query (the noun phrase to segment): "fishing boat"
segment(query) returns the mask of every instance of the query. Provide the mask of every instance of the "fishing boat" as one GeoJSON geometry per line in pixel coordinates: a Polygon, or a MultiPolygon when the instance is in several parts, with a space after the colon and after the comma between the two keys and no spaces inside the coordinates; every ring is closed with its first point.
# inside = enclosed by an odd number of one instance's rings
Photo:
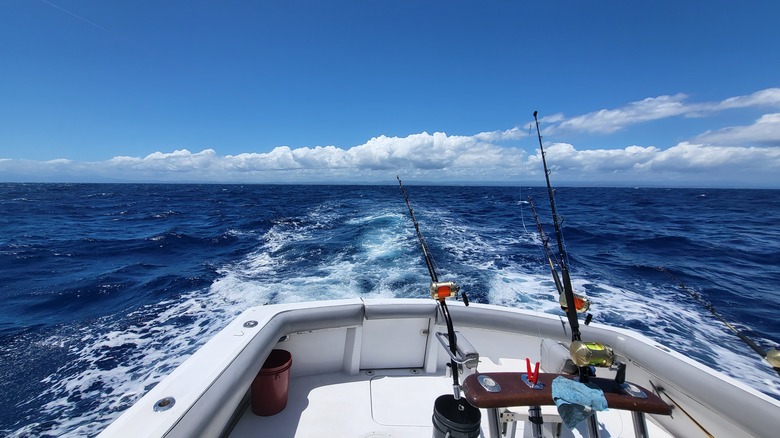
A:
{"type": "MultiPolygon", "coordinates": [[[[402,183],[398,178],[430,274],[429,299],[353,299],[266,305],[248,308],[101,432],[100,437],[454,437],[774,437],[780,429],[780,402],[740,381],[739,376],[720,373],[636,332],[593,322],[586,316],[583,325],[579,320],[590,304],[573,290],[536,112],[534,113],[558,244],[558,255],[551,248],[537,215],[539,232],[564,313],[559,315],[488,304],[470,303],[454,282],[441,281],[402,183]]],[[[762,352],[771,366],[778,367],[776,352],[762,352]]]]}

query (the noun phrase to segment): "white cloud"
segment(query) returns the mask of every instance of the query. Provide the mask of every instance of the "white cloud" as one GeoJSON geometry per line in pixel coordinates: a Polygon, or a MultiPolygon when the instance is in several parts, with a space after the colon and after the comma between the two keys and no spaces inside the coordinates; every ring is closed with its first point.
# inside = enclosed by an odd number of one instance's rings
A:
{"type": "MultiPolygon", "coordinates": [[[[525,150],[485,141],[486,138],[505,138],[501,133],[495,135],[449,136],[443,133],[422,133],[403,137],[378,136],[354,148],[344,149],[333,146],[294,149],[284,146],[268,152],[220,156],[212,148],[194,153],[184,149],[168,153],[158,152],[142,157],[119,156],[105,162],[79,162],[61,159],[48,161],[0,160],[0,174],[11,175],[11,180],[68,181],[170,181],[203,182],[390,182],[398,172],[407,180],[450,182],[484,181],[543,184],[541,156],[536,148],[531,156],[525,150]]],[[[554,143],[547,146],[547,159],[556,183],[614,185],[637,184],[667,185],[780,186],[780,148],[712,145],[690,142],[683,142],[667,149],[634,145],[619,149],[602,149],[580,150],[568,143],[554,143]]],[[[756,125],[777,123],[778,116],[770,115],[759,120],[756,125]]]]}
{"type": "Polygon", "coordinates": [[[753,125],[743,126],[729,127],[706,132],[693,139],[698,142],[725,145],[753,144],[771,146],[780,146],[780,113],[764,114],[753,125]]]}
{"type": "Polygon", "coordinates": [[[555,114],[544,116],[540,119],[540,122],[544,124],[552,124],[560,122],[566,119],[563,113],[555,113],[555,114]]]}
{"type": "Polygon", "coordinates": [[[291,149],[287,147],[278,147],[266,154],[255,153],[226,156],[221,164],[225,169],[246,172],[270,170],[321,170],[330,171],[341,170],[355,172],[385,172],[391,175],[395,172],[402,171],[422,172],[434,170],[446,170],[454,175],[468,169],[494,167],[517,159],[518,151],[500,147],[494,143],[516,138],[516,129],[477,134],[473,136],[449,136],[443,133],[423,133],[400,137],[377,136],[369,140],[364,144],[347,149],[343,149],[333,146],[291,149]]]}
{"type": "Polygon", "coordinates": [[[149,171],[184,171],[194,169],[205,169],[210,167],[213,163],[217,153],[212,149],[207,149],[195,154],[186,149],[182,149],[169,153],[155,152],[143,158],[120,156],[111,159],[107,163],[118,168],[134,168],[149,171]]]}
{"type": "Polygon", "coordinates": [[[41,162],[26,160],[0,160],[0,172],[13,180],[152,181],[281,182],[335,181],[346,182],[390,181],[399,172],[408,178],[447,182],[483,180],[495,181],[516,179],[523,173],[525,152],[521,149],[499,145],[518,137],[518,129],[510,130],[480,133],[470,136],[451,136],[444,133],[422,133],[401,137],[377,136],[360,145],[346,149],[333,146],[304,147],[294,149],[282,145],[266,153],[245,153],[221,156],[212,148],[193,153],[185,148],[171,152],[154,152],[144,157],[118,156],[103,162],[79,162],[64,160],[41,162]]]}
{"type": "Polygon", "coordinates": [[[641,101],[633,102],[624,107],[610,110],[604,109],[561,121],[558,125],[559,129],[587,132],[608,133],[617,131],[629,125],[680,115],[689,110],[683,102],[687,96],[683,94],[678,94],[673,96],[661,96],[653,98],[647,98],[641,101]]]}
{"type": "Polygon", "coordinates": [[[683,142],[675,146],[660,152],[648,162],[636,164],[638,169],[666,172],[672,171],[679,172],[688,172],[693,171],[714,173],[721,172],[737,174],[741,174],[750,179],[751,174],[760,175],[765,172],[780,172],[780,149],[768,147],[713,146],[683,142]]]}
{"type": "Polygon", "coordinates": [[[760,106],[780,106],[780,88],[772,88],[758,91],[750,95],[733,97],[726,99],[714,106],[713,110],[741,108],[760,106]]]}
{"type": "Polygon", "coordinates": [[[686,103],[688,96],[681,93],[673,95],[665,95],[647,98],[640,101],[632,102],[622,107],[613,109],[604,109],[569,118],[562,118],[559,114],[547,121],[553,125],[548,127],[547,132],[554,132],[558,130],[597,133],[610,133],[615,132],[634,124],[678,116],[697,117],[730,109],[753,107],[780,107],[780,88],[769,88],[749,95],[732,97],[719,102],[686,103]]]}
{"type": "MultiPolygon", "coordinates": [[[[608,185],[644,184],[667,186],[714,186],[769,187],[780,188],[780,179],[776,175],[780,174],[780,148],[759,147],[719,146],[682,142],[666,150],[655,147],[630,146],[622,149],[577,150],[573,145],[565,143],[554,143],[546,148],[548,166],[552,170],[554,182],[562,183],[608,185]]],[[[541,167],[541,156],[538,152],[527,160],[530,167],[541,167]]]]}
{"type": "MultiPolygon", "coordinates": [[[[44,161],[0,159],[0,173],[5,181],[128,181],[289,183],[308,182],[350,182],[354,183],[391,182],[396,174],[401,174],[405,180],[450,183],[472,182],[543,183],[541,156],[536,146],[535,135],[530,138],[527,130],[516,128],[466,135],[424,132],[403,137],[378,136],[351,148],[324,146],[295,148],[280,146],[266,153],[247,152],[235,155],[219,155],[213,148],[197,152],[181,149],[170,152],[156,152],[143,157],[119,156],[100,162],[82,162],[63,159],[44,161]]],[[[558,182],[578,184],[623,185],[627,184],[780,187],[780,116],[780,112],[763,115],[751,125],[716,129],[671,147],[632,145],[621,149],[593,148],[581,151],[571,143],[552,143],[547,145],[547,160],[558,182]]],[[[644,99],[617,109],[599,111],[568,119],[557,113],[543,119],[553,131],[563,129],[614,131],[634,123],[678,115],[689,116],[735,108],[780,105],[780,89],[767,89],[745,96],[740,96],[713,103],[690,104],[682,94],[644,99]]]]}
{"type": "MultiPolygon", "coordinates": [[[[630,146],[623,149],[611,149],[577,150],[573,145],[566,143],[554,143],[546,148],[548,166],[552,169],[558,169],[564,171],[563,173],[574,171],[580,173],[606,172],[611,173],[630,171],[636,168],[638,163],[645,163],[651,160],[661,152],[657,147],[630,146]]],[[[541,153],[538,152],[533,158],[533,162],[541,166],[541,153]]]]}
{"type": "Polygon", "coordinates": [[[45,162],[52,165],[66,165],[72,163],[72,161],[68,159],[62,158],[58,158],[60,159],[55,159],[47,161],[45,162]]]}
{"type": "Polygon", "coordinates": [[[263,171],[294,170],[300,168],[295,159],[293,154],[293,150],[287,146],[275,147],[270,153],[243,153],[235,156],[229,155],[224,158],[220,164],[225,170],[232,171],[248,172],[263,171]]]}
{"type": "Polygon", "coordinates": [[[480,140],[490,142],[499,142],[513,140],[517,140],[526,137],[527,135],[524,131],[517,127],[511,129],[502,131],[483,132],[475,135],[474,137],[480,140]]]}

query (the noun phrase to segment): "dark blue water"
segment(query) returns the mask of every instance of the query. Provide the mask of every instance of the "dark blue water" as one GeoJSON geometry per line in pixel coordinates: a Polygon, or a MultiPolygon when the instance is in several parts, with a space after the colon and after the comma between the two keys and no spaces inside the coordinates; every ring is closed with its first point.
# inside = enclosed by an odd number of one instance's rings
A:
{"type": "MultiPolygon", "coordinates": [[[[258,304],[349,297],[426,297],[429,279],[405,204],[398,186],[132,185],[0,184],[0,374],[4,387],[0,394],[0,434],[16,436],[94,435],[247,306],[258,304]]],[[[777,297],[780,274],[780,190],[560,188],[556,194],[576,289],[592,298],[595,320],[636,330],[772,395],[780,396],[778,376],[690,294],[697,294],[763,348],[775,348],[780,338],[777,297]]],[[[411,186],[406,189],[443,279],[458,281],[472,301],[509,305],[557,314],[561,312],[526,197],[532,196],[544,223],[551,224],[546,189],[532,188],[411,186]]]]}

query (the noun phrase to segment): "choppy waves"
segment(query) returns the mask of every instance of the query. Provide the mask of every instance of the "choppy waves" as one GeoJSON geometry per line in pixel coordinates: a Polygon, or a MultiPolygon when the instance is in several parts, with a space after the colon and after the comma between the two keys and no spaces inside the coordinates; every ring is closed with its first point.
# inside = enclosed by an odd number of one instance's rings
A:
{"type": "MultiPolygon", "coordinates": [[[[0,242],[0,254],[7,262],[0,274],[7,285],[2,294],[12,307],[1,314],[0,376],[10,385],[1,397],[0,432],[13,436],[95,435],[246,307],[262,304],[356,297],[426,297],[428,276],[403,198],[395,187],[140,186],[82,186],[25,188],[14,185],[2,188],[15,194],[1,205],[6,214],[20,205],[17,224],[3,230],[11,237],[0,242]],[[48,214],[71,202],[84,208],[65,207],[68,224],[85,215],[86,226],[64,226],[62,217],[48,214]],[[15,269],[38,278],[14,279],[15,269]]],[[[759,319],[766,297],[759,296],[778,282],[776,272],[738,288],[731,284],[713,285],[709,278],[723,279],[732,274],[734,252],[749,273],[772,269],[761,260],[748,257],[752,250],[778,253],[776,232],[763,228],[757,239],[741,219],[754,210],[718,212],[717,206],[690,205],[695,201],[724,202],[716,196],[660,191],[637,193],[625,190],[579,189],[558,194],[559,209],[567,213],[566,228],[576,290],[589,296],[595,321],[633,329],[768,393],[780,396],[776,375],[717,320],[655,267],[666,263],[692,289],[730,312],[725,315],[764,346],[776,344],[777,321],[759,319]],[[705,269],[698,255],[720,245],[734,250],[710,256],[705,269]],[[748,308],[734,311],[728,305],[738,295],[748,308]],[[699,213],[709,222],[697,228],[699,213]],[[622,213],[617,220],[606,205],[622,213]],[[728,238],[712,241],[721,233],[729,234],[728,238]]],[[[543,200],[544,190],[505,188],[408,187],[411,202],[443,279],[458,281],[473,301],[521,307],[544,313],[561,314],[525,196],[531,194],[543,200]]],[[[779,214],[769,205],[765,217],[779,214]]]]}

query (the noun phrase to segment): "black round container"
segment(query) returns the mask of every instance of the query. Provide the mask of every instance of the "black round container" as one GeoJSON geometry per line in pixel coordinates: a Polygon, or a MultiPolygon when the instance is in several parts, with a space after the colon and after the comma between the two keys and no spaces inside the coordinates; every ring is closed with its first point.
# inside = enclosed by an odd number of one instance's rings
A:
{"type": "Polygon", "coordinates": [[[472,406],[464,399],[456,400],[453,395],[442,395],[436,399],[434,406],[434,411],[432,419],[433,423],[433,438],[445,438],[449,432],[449,438],[480,438],[480,430],[481,415],[480,410],[472,406]]]}

